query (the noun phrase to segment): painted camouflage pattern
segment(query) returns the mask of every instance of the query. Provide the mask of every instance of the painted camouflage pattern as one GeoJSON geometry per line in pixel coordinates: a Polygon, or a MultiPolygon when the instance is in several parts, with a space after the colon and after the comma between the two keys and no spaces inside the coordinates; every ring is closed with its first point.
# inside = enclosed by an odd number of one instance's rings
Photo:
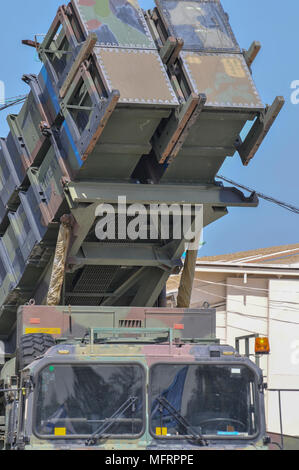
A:
{"type": "MultiPolygon", "coordinates": [[[[75,269],[72,263],[80,249],[76,242],[82,235],[82,243],[87,239],[96,250],[98,240],[94,240],[94,208],[91,204],[84,206],[84,215],[67,194],[69,182],[87,181],[90,186],[96,183],[100,194],[101,183],[117,184],[117,193],[121,183],[132,182],[178,183],[178,193],[182,183],[189,185],[198,184],[214,186],[215,176],[226,157],[235,154],[235,141],[247,120],[254,119],[260,104],[248,69],[237,49],[231,55],[203,52],[186,49],[179,54],[176,65],[183,67],[184,77],[190,89],[186,95],[173,78],[171,70],[166,70],[139,6],[135,0],[73,0],[69,5],[60,7],[39,50],[40,58],[44,63],[39,75],[24,75],[23,79],[30,87],[29,96],[19,114],[8,116],[10,131],[6,139],[0,139],[0,161],[4,161],[0,173],[0,250],[3,256],[3,289],[0,298],[0,305],[11,305],[10,288],[13,292],[13,306],[33,298],[40,287],[42,292],[46,291],[48,279],[45,268],[53,253],[57,236],[61,211],[77,215],[72,256],[68,267],[67,280],[71,283],[75,277],[75,269]],[[67,77],[72,65],[84,47],[84,42],[93,31],[97,34],[100,42],[95,46],[91,55],[73,71],[75,77],[69,84],[67,77]],[[199,100],[198,93],[206,94],[207,102],[202,109],[194,109],[187,118],[183,112],[193,93],[199,100]],[[141,178],[133,173],[139,162],[145,160],[151,174],[141,178]],[[161,165],[155,149],[166,140],[168,152],[161,165]],[[66,83],[68,87],[62,99],[59,92],[66,83]],[[87,227],[90,232],[83,236],[87,227]],[[154,140],[159,143],[154,149],[154,140]],[[205,74],[202,80],[202,66],[205,74]]],[[[220,25],[212,28],[218,39],[228,45],[220,32],[224,29],[236,48],[233,37],[219,2],[188,2],[184,0],[178,6],[177,2],[163,1],[173,16],[165,14],[165,24],[170,17],[175,26],[176,8],[185,8],[190,27],[190,8],[200,8],[200,18],[205,27],[211,23],[211,16],[215,10],[220,25]]],[[[146,266],[140,284],[147,278],[147,292],[152,285],[149,304],[155,305],[160,287],[174,269],[180,269],[183,247],[175,248],[177,259],[167,259],[166,266],[158,259],[154,267],[146,266]]],[[[121,277],[119,265],[96,265],[94,273],[108,282],[102,286],[108,302],[112,302],[108,292],[115,269],[117,274],[113,292],[141,266],[139,258],[134,266],[127,267],[127,277],[121,277]]],[[[226,198],[217,214],[210,203],[204,208],[209,223],[226,214],[226,206],[230,203],[226,198]]],[[[91,268],[87,263],[77,275],[89,279],[91,268]]],[[[84,303],[104,302],[103,298],[90,300],[86,297],[84,303]]],[[[125,239],[121,254],[126,253],[128,244],[125,239]]],[[[144,191],[144,185],[136,184],[141,195],[144,191]]],[[[140,288],[134,284],[133,297],[140,288]]],[[[157,248],[154,243],[150,247],[153,251],[157,248]]],[[[250,203],[244,199],[239,205],[250,203]]],[[[153,195],[156,186],[151,185],[153,195]]]]}
{"type": "MultiPolygon", "coordinates": [[[[95,84],[100,81],[83,67],[78,73],[73,84],[62,101],[59,100],[59,91],[53,86],[48,90],[53,102],[53,106],[60,105],[65,119],[56,137],[61,143],[60,147],[64,158],[67,162],[71,177],[111,179],[129,179],[134,169],[142,155],[150,152],[150,140],[161,120],[169,115],[171,109],[178,104],[176,98],[157,52],[153,51],[139,51],[131,54],[121,49],[118,55],[113,49],[102,52],[98,51],[95,57],[95,64],[103,78],[106,85],[104,90],[100,90],[95,84]],[[122,54],[126,54],[130,66],[124,73],[123,82],[119,79],[119,74],[107,74],[107,69],[113,61],[115,55],[121,59],[122,54]],[[150,89],[144,87],[144,81],[147,75],[146,70],[155,72],[155,78],[150,89]],[[77,106],[77,94],[78,92],[85,107],[94,107],[93,111],[84,108],[77,110],[71,107],[77,106]],[[137,67],[140,71],[138,78],[140,93],[136,93],[136,87],[131,86],[136,78],[134,72],[137,67]],[[125,103],[131,106],[127,108],[117,106],[118,95],[120,89],[119,103],[125,103]],[[105,54],[105,65],[101,59],[101,54],[105,54]],[[127,93],[128,84],[130,84],[129,95],[127,93]],[[139,67],[143,62],[146,67],[139,67]],[[149,107],[148,111],[144,110],[145,106],[149,107]],[[117,107],[117,113],[112,111],[117,107]]],[[[118,70],[123,61],[112,66],[118,70]]],[[[46,69],[49,77],[49,71],[46,63],[46,69]]]]}
{"type": "Polygon", "coordinates": [[[156,4],[164,19],[169,35],[184,39],[184,44],[183,49],[188,50],[215,51],[240,52],[240,49],[235,38],[226,15],[219,0],[156,0],[156,4]]]}
{"type": "Polygon", "coordinates": [[[177,329],[175,336],[179,338],[184,337],[190,338],[194,337],[195,332],[200,335],[200,338],[215,339],[215,331],[216,327],[215,312],[213,309],[163,309],[154,307],[150,308],[138,307],[121,307],[65,306],[52,307],[43,305],[32,305],[20,307],[17,318],[19,335],[31,333],[51,333],[56,339],[68,337],[77,338],[82,338],[88,328],[107,327],[123,327],[172,328],[176,325],[182,325],[182,329],[177,329]]]}
{"type": "Polygon", "coordinates": [[[129,179],[132,172],[143,154],[149,153],[151,138],[163,117],[167,117],[173,107],[177,106],[178,102],[160,58],[156,50],[143,50],[96,48],[93,55],[94,71],[90,72],[83,64],[62,101],[59,96],[59,82],[55,82],[55,72],[47,59],[42,55],[48,76],[52,82],[52,92],[53,106],[59,104],[65,119],[61,129],[61,137],[71,169],[76,173],[77,169],[83,167],[79,177],[100,177],[104,179],[129,179]],[[97,144],[104,146],[99,160],[97,152],[92,152],[97,144]],[[110,161],[116,155],[114,171],[119,168],[121,173],[117,174],[113,173],[110,161]],[[145,83],[150,72],[153,77],[149,86],[145,83]],[[114,110],[122,112],[122,125],[119,125],[120,117],[114,110]],[[105,137],[105,131],[108,135],[109,150],[105,137]],[[120,107],[120,104],[129,104],[128,108],[120,107]],[[148,112],[144,111],[145,106],[150,108],[148,112]],[[109,137],[113,128],[113,138],[109,137]],[[104,155],[107,147],[109,155],[104,155]],[[84,171],[89,165],[88,174],[84,171]],[[96,162],[90,164],[91,159],[96,162]],[[103,162],[102,166],[97,162],[103,162]],[[103,86],[99,85],[102,80],[103,86]],[[123,153],[127,154],[124,159],[123,153]]]}
{"type": "MultiPolygon", "coordinates": [[[[157,14],[156,27],[163,44],[166,40],[163,31],[163,27],[170,36],[182,38],[184,42],[183,50],[176,57],[177,80],[188,84],[184,92],[186,101],[190,100],[193,94],[205,97],[204,106],[190,116],[185,128],[181,132],[173,146],[166,146],[165,138],[155,144],[156,160],[163,165],[159,182],[171,183],[187,182],[191,184],[208,182],[213,184],[215,176],[228,156],[233,156],[236,151],[236,144],[242,130],[248,121],[252,121],[258,116],[263,115],[265,108],[254,84],[250,70],[232,32],[228,19],[219,1],[185,0],[157,0],[157,14]],[[168,152],[163,151],[163,144],[168,152]],[[210,110],[215,113],[212,117],[210,110]]],[[[172,73],[170,67],[168,73],[172,73]]]]}
{"type": "MultiPolygon", "coordinates": [[[[132,363],[140,364],[146,371],[146,377],[151,366],[158,363],[222,363],[234,365],[241,364],[249,366],[256,374],[258,382],[262,381],[262,372],[249,359],[237,355],[231,346],[220,346],[215,338],[215,311],[200,309],[116,308],[50,307],[32,306],[20,307],[18,314],[18,334],[31,334],[35,332],[48,332],[58,339],[62,337],[66,339],[60,344],[51,348],[43,357],[34,361],[25,371],[25,376],[33,376],[46,366],[64,363],[132,363]],[[86,328],[114,327],[121,324],[125,327],[125,334],[128,338],[129,344],[119,344],[115,343],[95,344],[79,344],[80,340],[86,333],[86,328]],[[149,328],[169,328],[173,330],[174,342],[170,344],[165,335],[165,344],[138,344],[133,338],[135,334],[130,334],[130,329],[136,325],[149,328]],[[181,344],[183,338],[200,336],[203,332],[201,343],[191,343],[187,339],[181,344]],[[210,358],[210,350],[220,351],[220,358],[210,358]],[[77,337],[78,345],[69,340],[77,337]]],[[[214,441],[208,449],[197,446],[184,439],[178,441],[162,439],[149,432],[149,418],[146,413],[145,429],[141,437],[129,439],[109,438],[99,442],[94,446],[86,447],[86,437],[82,439],[74,438],[68,440],[64,437],[42,438],[32,433],[31,424],[32,401],[28,406],[27,431],[30,441],[24,448],[28,450],[39,449],[75,449],[86,448],[90,450],[179,450],[240,449],[263,449],[261,433],[253,442],[224,441],[214,441]]]]}
{"type": "Polygon", "coordinates": [[[140,6],[136,0],[72,0],[72,4],[79,18],[87,36],[89,32],[95,32],[98,37],[98,44],[101,46],[108,46],[134,48],[149,49],[155,49],[155,46],[145,21],[140,6]]]}
{"type": "MultiPolygon", "coordinates": [[[[168,256],[153,243],[150,247],[156,256],[148,266],[132,255],[124,271],[115,257],[103,263],[103,247],[94,239],[95,205],[99,199],[101,184],[120,185],[125,182],[137,182],[130,177],[140,159],[149,157],[147,163],[155,172],[161,156],[155,153],[158,146],[169,149],[156,178],[143,178],[143,182],[170,182],[190,186],[194,183],[214,187],[214,177],[227,156],[235,153],[235,142],[245,123],[264,111],[246,64],[220,4],[216,1],[160,0],[157,7],[169,35],[182,36],[185,41],[184,49],[176,58],[175,69],[165,67],[141,10],[135,0],[73,0],[69,5],[60,8],[39,50],[40,57],[44,64],[39,76],[27,75],[23,77],[32,90],[19,114],[8,116],[10,131],[6,139],[0,141],[0,161],[4,161],[0,173],[0,277],[1,335],[7,337],[16,330],[18,346],[21,334],[48,333],[61,342],[65,337],[71,343],[56,346],[24,370],[23,374],[35,374],[39,368],[57,361],[92,362],[118,362],[126,360],[139,363],[148,371],[150,366],[160,361],[195,363],[206,359],[213,342],[227,362],[249,363],[248,359],[237,357],[230,347],[216,345],[215,336],[215,315],[201,310],[163,309],[152,308],[171,271],[180,269],[184,240],[174,247],[173,254],[168,256]],[[44,305],[23,305],[33,297],[45,303],[61,210],[74,213],[76,221],[65,281],[68,304],[83,300],[82,306],[48,307],[44,305]],[[162,328],[171,331],[178,344],[141,344],[132,339],[132,331],[125,330],[132,344],[78,344],[89,328],[162,328]],[[95,182],[98,188],[97,196],[91,203],[77,202],[70,197],[68,182],[87,183],[87,194],[95,182]],[[97,34],[98,42],[89,58],[76,68],[72,68],[90,33],[97,34]],[[89,249],[96,251],[98,265],[81,264],[79,253],[85,240],[89,249]],[[190,98],[195,96],[198,104],[200,92],[203,106],[188,107],[190,98]],[[113,307],[125,297],[125,304],[144,305],[148,307],[113,307]],[[195,331],[205,344],[192,344],[187,339],[194,338],[195,331]],[[172,74],[179,69],[183,72],[183,80],[172,74]],[[131,287],[126,291],[121,289],[128,282],[131,287]],[[70,70],[74,80],[68,82],[70,70]],[[60,355],[61,348],[69,353],[60,355]],[[65,94],[59,94],[65,84],[65,94]]],[[[108,440],[88,449],[165,450],[200,449],[186,441],[166,442],[150,434],[148,418],[144,434],[138,439],[108,440]]],[[[85,448],[85,440],[40,439],[29,431],[30,441],[24,445],[28,449],[85,448]]],[[[204,211],[209,222],[225,214],[230,201],[225,200],[221,206],[216,199],[217,211],[208,203],[204,211]]],[[[232,440],[229,444],[220,443],[213,448],[243,448],[232,440]]],[[[124,240],[120,257],[133,248],[124,240]]],[[[118,244],[104,246],[106,251],[120,249],[118,244]]],[[[133,185],[143,194],[144,184],[133,185]]],[[[263,448],[258,440],[250,448],[263,448]]],[[[251,205],[245,198],[238,205],[251,205]]],[[[153,188],[150,197],[156,192],[155,185],[147,186],[153,188]]],[[[32,426],[30,416],[25,426],[32,426]]]]}
{"type": "Polygon", "coordinates": [[[185,52],[180,55],[187,73],[196,93],[204,93],[207,97],[206,107],[212,106],[218,108],[234,108],[258,110],[264,108],[257,91],[244,58],[241,54],[206,54],[191,52],[185,52]]]}

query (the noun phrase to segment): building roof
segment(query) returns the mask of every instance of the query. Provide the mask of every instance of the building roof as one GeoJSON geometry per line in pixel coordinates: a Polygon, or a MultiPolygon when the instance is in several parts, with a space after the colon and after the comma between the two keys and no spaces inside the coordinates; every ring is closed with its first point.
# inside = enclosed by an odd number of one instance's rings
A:
{"type": "Polygon", "coordinates": [[[274,264],[283,264],[287,265],[294,264],[299,264],[299,244],[286,245],[264,248],[221,255],[205,257],[199,257],[198,262],[210,262],[227,263],[244,264],[251,263],[263,264],[267,263],[274,264]]]}
{"type": "MultiPolygon", "coordinates": [[[[289,270],[294,268],[298,271],[299,265],[299,242],[298,244],[286,245],[264,248],[214,256],[204,257],[199,257],[197,260],[198,266],[209,265],[211,262],[211,269],[213,270],[212,266],[223,265],[257,265],[258,269],[261,269],[261,274],[266,265],[272,265],[273,269],[276,265],[280,269],[284,268],[289,270]]],[[[173,292],[177,290],[180,282],[180,275],[172,275],[167,282],[167,292],[173,292]]]]}

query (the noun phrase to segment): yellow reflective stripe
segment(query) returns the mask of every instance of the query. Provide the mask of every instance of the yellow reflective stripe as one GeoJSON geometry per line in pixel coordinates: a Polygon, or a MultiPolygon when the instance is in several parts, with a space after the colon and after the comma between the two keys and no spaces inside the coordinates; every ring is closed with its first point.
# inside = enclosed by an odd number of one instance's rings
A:
{"type": "Polygon", "coordinates": [[[59,335],[61,334],[61,328],[25,328],[25,334],[44,333],[46,334],[59,335]]]}

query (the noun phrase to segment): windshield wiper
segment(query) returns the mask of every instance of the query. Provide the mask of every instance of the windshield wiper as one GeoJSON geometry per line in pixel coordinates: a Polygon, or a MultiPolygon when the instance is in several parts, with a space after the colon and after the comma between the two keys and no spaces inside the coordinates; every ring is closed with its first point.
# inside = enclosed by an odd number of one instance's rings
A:
{"type": "Polygon", "coordinates": [[[208,443],[206,439],[204,439],[203,435],[195,430],[186,419],[182,416],[180,412],[173,407],[166,398],[162,396],[158,396],[156,399],[161,405],[164,408],[172,415],[175,420],[187,430],[187,432],[190,432],[192,437],[193,442],[201,446],[208,446],[208,443]]]}
{"type": "Polygon", "coordinates": [[[115,422],[119,417],[122,414],[131,406],[138,400],[138,397],[129,397],[111,417],[105,419],[105,421],[86,441],[86,446],[96,445],[97,440],[101,439],[106,432],[115,422]]]}

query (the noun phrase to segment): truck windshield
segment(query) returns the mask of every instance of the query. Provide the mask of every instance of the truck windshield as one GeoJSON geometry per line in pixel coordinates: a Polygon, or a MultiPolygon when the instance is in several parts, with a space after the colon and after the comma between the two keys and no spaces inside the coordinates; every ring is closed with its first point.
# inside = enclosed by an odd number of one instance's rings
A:
{"type": "Polygon", "coordinates": [[[101,437],[130,435],[135,436],[140,434],[144,427],[144,401],[145,380],[143,368],[138,365],[125,365],[99,364],[95,365],[59,364],[52,364],[41,370],[38,376],[37,394],[35,404],[35,428],[38,435],[57,438],[66,438],[72,436],[79,436],[88,437],[100,429],[107,429],[107,433],[101,433],[101,437]],[[130,404],[124,408],[123,403],[130,404]]]}
{"type": "Polygon", "coordinates": [[[250,438],[258,432],[257,401],[257,389],[254,373],[246,366],[183,364],[157,364],[152,367],[150,378],[151,415],[151,433],[160,438],[189,436],[197,432],[199,436],[211,436],[221,438],[250,438]],[[187,425],[182,426],[178,418],[182,417],[190,426],[190,433],[187,425]],[[170,413],[170,407],[163,404],[168,402],[178,413],[170,413]]]}

